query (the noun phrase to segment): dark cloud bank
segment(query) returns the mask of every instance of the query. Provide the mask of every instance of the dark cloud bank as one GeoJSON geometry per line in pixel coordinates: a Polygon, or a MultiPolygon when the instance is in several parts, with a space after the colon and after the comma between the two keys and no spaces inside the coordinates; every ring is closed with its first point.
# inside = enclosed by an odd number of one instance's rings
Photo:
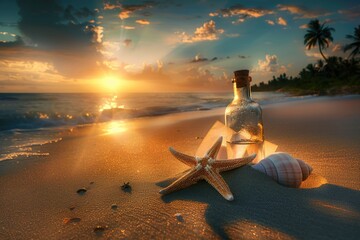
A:
{"type": "Polygon", "coordinates": [[[90,25],[88,21],[94,18],[96,14],[94,10],[84,7],[79,9],[71,5],[63,6],[57,1],[53,0],[17,0],[19,11],[20,20],[17,24],[22,37],[17,37],[16,41],[12,42],[1,43],[0,48],[0,58],[14,58],[14,51],[25,60],[30,61],[34,60],[38,61],[51,62],[60,74],[71,78],[86,77],[90,72],[93,73],[95,69],[99,69],[99,62],[101,55],[98,51],[101,46],[99,41],[100,28],[95,25],[90,25]]]}

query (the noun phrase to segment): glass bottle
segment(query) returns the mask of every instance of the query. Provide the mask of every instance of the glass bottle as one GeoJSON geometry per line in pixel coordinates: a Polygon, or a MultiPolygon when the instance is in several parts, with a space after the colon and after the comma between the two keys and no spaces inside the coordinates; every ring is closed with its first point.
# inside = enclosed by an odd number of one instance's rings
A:
{"type": "Polygon", "coordinates": [[[226,141],[231,144],[262,144],[264,140],[263,127],[262,114],[262,110],[259,104],[251,99],[251,94],[250,83],[252,79],[249,75],[249,70],[239,70],[234,72],[233,86],[234,88],[234,98],[232,102],[228,105],[225,111],[225,125],[230,129],[226,136],[226,141]]]}

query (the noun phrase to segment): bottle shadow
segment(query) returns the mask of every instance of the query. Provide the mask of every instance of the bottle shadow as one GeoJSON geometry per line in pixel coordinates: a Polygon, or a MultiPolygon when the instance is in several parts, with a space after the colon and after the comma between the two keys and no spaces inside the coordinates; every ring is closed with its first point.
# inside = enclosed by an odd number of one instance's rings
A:
{"type": "MultiPolygon", "coordinates": [[[[360,235],[360,191],[330,184],[324,184],[316,188],[297,189],[281,186],[267,176],[254,170],[249,165],[245,167],[222,173],[234,196],[234,201],[228,202],[214,189],[203,180],[198,183],[185,189],[163,196],[162,200],[167,203],[177,200],[184,200],[202,202],[208,204],[205,214],[206,221],[218,236],[225,239],[235,236],[239,238],[247,238],[253,233],[259,238],[268,238],[272,233],[281,238],[287,235],[291,238],[302,239],[357,239],[360,235]]],[[[172,179],[158,183],[157,186],[166,187],[172,179]]]]}

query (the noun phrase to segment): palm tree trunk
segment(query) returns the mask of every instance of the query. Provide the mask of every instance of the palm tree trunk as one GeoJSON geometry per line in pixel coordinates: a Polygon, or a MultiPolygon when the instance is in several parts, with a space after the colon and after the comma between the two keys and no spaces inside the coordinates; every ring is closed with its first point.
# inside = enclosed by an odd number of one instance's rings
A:
{"type": "Polygon", "coordinates": [[[323,53],[319,42],[318,46],[319,44],[319,49],[320,53],[326,62],[327,62],[327,60],[323,53]]]}

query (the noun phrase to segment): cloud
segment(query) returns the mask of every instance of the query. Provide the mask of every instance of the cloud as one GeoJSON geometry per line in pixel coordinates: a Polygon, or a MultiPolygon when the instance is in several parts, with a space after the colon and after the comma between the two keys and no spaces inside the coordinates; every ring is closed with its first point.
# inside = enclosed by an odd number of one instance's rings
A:
{"type": "Polygon", "coordinates": [[[240,18],[234,21],[232,21],[232,24],[239,24],[244,22],[246,20],[242,18],[240,18]]]}
{"type": "Polygon", "coordinates": [[[300,29],[304,29],[308,28],[308,24],[304,24],[299,26],[300,29]]]}
{"type": "Polygon", "coordinates": [[[271,73],[277,72],[280,68],[279,64],[278,63],[278,59],[276,55],[269,55],[267,53],[264,60],[260,59],[258,61],[258,66],[256,70],[264,72],[273,72],[271,73]]]}
{"type": "Polygon", "coordinates": [[[108,2],[104,2],[104,4],[103,9],[106,10],[110,10],[117,9],[121,8],[121,4],[117,3],[113,4],[108,2]]]}
{"type": "Polygon", "coordinates": [[[30,72],[57,73],[56,69],[54,67],[51,63],[38,61],[34,61],[14,60],[1,60],[0,63],[0,67],[5,67],[10,68],[14,71],[18,71],[21,72],[25,70],[26,71],[30,72]]]}
{"type": "Polygon", "coordinates": [[[127,64],[124,66],[124,70],[129,73],[137,73],[141,72],[143,68],[140,66],[133,64],[127,64]]]}
{"type": "Polygon", "coordinates": [[[119,18],[123,20],[124,19],[126,19],[130,17],[131,12],[129,11],[121,11],[118,15],[119,18]]]}
{"type": "Polygon", "coordinates": [[[345,16],[349,19],[353,20],[353,19],[355,20],[360,18],[360,5],[357,6],[349,9],[346,9],[340,10],[337,12],[345,16]]]}
{"type": "Polygon", "coordinates": [[[207,58],[203,58],[200,54],[197,54],[191,62],[194,63],[208,61],[208,59],[207,58]]]}
{"type": "Polygon", "coordinates": [[[182,82],[181,80],[180,85],[184,86],[188,86],[190,88],[194,90],[200,91],[205,89],[214,90],[228,90],[230,85],[231,81],[230,77],[223,71],[221,71],[217,74],[210,69],[201,67],[189,67],[179,73],[182,78],[182,82]]]}
{"type": "Polygon", "coordinates": [[[151,23],[147,20],[143,19],[139,19],[135,21],[137,23],[143,25],[148,25],[151,23]]]}
{"type": "Polygon", "coordinates": [[[275,22],[271,20],[264,20],[270,25],[275,25],[275,22]]]}
{"type": "Polygon", "coordinates": [[[54,67],[51,63],[40,61],[32,61],[16,59],[12,59],[10,60],[0,60],[0,88],[7,91],[19,91],[20,88],[22,92],[23,91],[31,91],[33,92],[35,88],[37,91],[43,91],[51,86],[56,87],[59,81],[63,81],[63,77],[59,75],[54,67]]]}
{"type": "Polygon", "coordinates": [[[35,44],[40,48],[54,49],[57,48],[64,49],[73,47],[73,49],[77,49],[82,46],[86,46],[90,44],[95,37],[97,39],[100,29],[94,25],[87,25],[87,18],[92,14],[91,10],[84,8],[82,10],[78,10],[71,6],[66,7],[65,9],[54,1],[35,0],[31,2],[24,0],[18,0],[20,20],[18,24],[18,28],[25,37],[29,39],[28,43],[35,45],[35,44]]]}
{"type": "Polygon", "coordinates": [[[125,39],[123,42],[124,46],[128,47],[129,46],[131,45],[132,41],[131,39],[125,39]]]}
{"type": "Polygon", "coordinates": [[[271,10],[270,10],[259,8],[246,8],[240,5],[239,5],[219,10],[215,12],[210,13],[209,16],[217,16],[221,15],[223,17],[233,17],[235,16],[240,18],[238,20],[233,22],[233,23],[237,23],[242,22],[247,18],[256,18],[275,13],[271,10]]]}
{"type": "Polygon", "coordinates": [[[14,41],[0,41],[0,50],[2,51],[14,48],[15,47],[20,47],[24,46],[24,42],[20,36],[16,36],[14,41]]]}
{"type": "Polygon", "coordinates": [[[0,32],[0,35],[8,35],[14,37],[16,37],[18,35],[7,32],[0,32]]]}
{"type": "Polygon", "coordinates": [[[165,64],[161,61],[157,61],[156,63],[139,65],[137,64],[121,64],[114,70],[124,78],[130,81],[135,81],[142,82],[147,88],[170,91],[218,91],[231,89],[231,80],[226,73],[224,68],[214,65],[216,62],[216,57],[210,60],[203,57],[199,54],[197,54],[192,61],[168,62],[165,64]],[[215,61],[209,66],[200,63],[205,62],[215,61]],[[163,83],[167,83],[165,88],[163,83]]]}
{"type": "Polygon", "coordinates": [[[132,30],[136,28],[132,26],[122,25],[121,24],[121,28],[128,30],[132,30]]]}
{"type": "MultiPolygon", "coordinates": [[[[322,55],[319,53],[318,46],[314,46],[313,48],[309,50],[305,47],[304,50],[306,56],[314,59],[323,59],[322,55]]],[[[325,56],[326,58],[327,56],[326,52],[323,52],[325,56]]]]}
{"type": "Polygon", "coordinates": [[[332,52],[337,52],[342,50],[342,46],[341,45],[337,43],[338,44],[334,44],[331,49],[332,52]]]}
{"type": "Polygon", "coordinates": [[[102,57],[99,51],[101,47],[103,31],[103,27],[97,25],[89,24],[89,19],[95,16],[95,12],[87,8],[82,8],[78,9],[70,5],[64,7],[55,1],[34,0],[30,2],[26,0],[18,0],[19,14],[20,20],[17,24],[23,38],[15,40],[12,45],[2,46],[3,53],[0,58],[11,58],[10,50],[16,52],[22,57],[30,61],[34,60],[48,62],[54,65],[59,74],[72,78],[81,78],[90,76],[101,70],[100,62],[102,57]]]}
{"type": "MultiPolygon", "coordinates": [[[[73,23],[79,23],[79,20],[83,18],[93,17],[95,16],[95,12],[85,7],[78,9],[72,6],[73,5],[68,5],[63,11],[64,18],[69,21],[73,23]]],[[[53,1],[49,1],[50,3],[53,1]]],[[[49,2],[48,4],[50,5],[49,2]]],[[[60,7],[59,4],[58,6],[60,7]]],[[[53,2],[55,2],[54,0],[53,2]]]]}
{"type": "Polygon", "coordinates": [[[216,29],[216,26],[215,21],[211,20],[209,22],[205,22],[202,26],[197,28],[192,36],[185,33],[181,33],[181,41],[187,43],[189,43],[201,41],[213,41],[219,39],[219,35],[223,34],[225,30],[221,29],[216,29]]]}
{"type": "Polygon", "coordinates": [[[102,43],[103,33],[103,28],[102,26],[98,26],[90,25],[85,27],[85,31],[91,32],[92,34],[92,42],[97,43],[102,43]]]}
{"type": "Polygon", "coordinates": [[[287,21],[281,17],[279,17],[277,23],[280,25],[287,26],[287,21]]]}
{"type": "Polygon", "coordinates": [[[276,23],[272,20],[265,20],[266,24],[267,22],[268,24],[273,26],[274,25],[277,23],[278,25],[287,26],[287,22],[284,18],[280,17],[278,18],[276,23]]]}
{"type": "Polygon", "coordinates": [[[277,6],[280,11],[285,11],[298,16],[295,18],[316,18],[320,16],[322,16],[329,15],[330,13],[319,11],[310,10],[308,9],[293,5],[288,5],[278,4],[277,6]]]}
{"type": "MultiPolygon", "coordinates": [[[[321,54],[317,52],[305,51],[305,55],[309,57],[318,59],[320,59],[318,58],[323,59],[322,55],[321,54]]],[[[324,55],[326,56],[325,52],[324,55]]]]}
{"type": "MultiPolygon", "coordinates": [[[[123,20],[124,19],[130,18],[133,13],[137,11],[145,10],[145,9],[153,7],[153,4],[155,4],[151,2],[147,2],[147,3],[135,5],[120,5],[121,11],[118,16],[119,16],[119,18],[123,20]]],[[[148,16],[151,14],[148,12],[144,12],[143,15],[148,16]]]]}

